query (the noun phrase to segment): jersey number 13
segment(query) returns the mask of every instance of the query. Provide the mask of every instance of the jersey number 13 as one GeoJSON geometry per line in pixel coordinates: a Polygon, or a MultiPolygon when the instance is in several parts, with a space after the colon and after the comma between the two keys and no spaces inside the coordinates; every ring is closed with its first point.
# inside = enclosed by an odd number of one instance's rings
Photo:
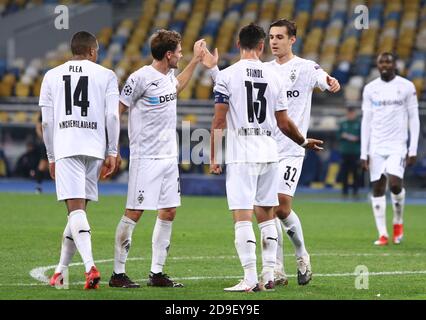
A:
{"type": "Polygon", "coordinates": [[[259,124],[264,122],[266,117],[266,109],[267,103],[266,99],[264,95],[267,87],[267,83],[258,83],[249,81],[245,81],[246,92],[247,96],[247,103],[248,119],[249,123],[253,123],[255,116],[259,124]],[[256,101],[253,101],[253,88],[259,89],[258,90],[256,101]]]}

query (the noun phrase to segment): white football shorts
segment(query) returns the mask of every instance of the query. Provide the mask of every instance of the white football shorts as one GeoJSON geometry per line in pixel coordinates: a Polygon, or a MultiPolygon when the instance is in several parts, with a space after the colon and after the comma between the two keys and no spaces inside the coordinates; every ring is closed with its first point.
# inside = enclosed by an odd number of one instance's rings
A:
{"type": "Polygon", "coordinates": [[[226,188],[228,204],[230,210],[244,209],[249,210],[253,210],[255,206],[278,206],[278,196],[277,192],[278,188],[278,163],[232,163],[226,165],[226,188]]]}
{"type": "Polygon", "coordinates": [[[133,210],[155,210],[167,208],[172,208],[180,206],[181,202],[180,195],[180,186],[178,165],[176,158],[166,158],[164,159],[138,159],[130,160],[128,190],[126,208],[133,210]]]}
{"type": "Polygon", "coordinates": [[[69,157],[57,160],[55,164],[55,180],[57,196],[58,201],[70,199],[86,199],[94,201],[98,201],[98,182],[103,161],[102,159],[81,155],[77,156],[69,157]]]}
{"type": "Polygon", "coordinates": [[[403,154],[393,154],[384,156],[382,155],[374,154],[369,156],[369,161],[370,181],[373,182],[379,180],[382,174],[396,176],[403,179],[405,168],[405,161],[406,157],[405,153],[403,154]]]}
{"type": "Polygon", "coordinates": [[[278,189],[278,193],[287,195],[293,197],[295,193],[300,177],[302,169],[304,158],[303,156],[289,156],[284,158],[279,161],[278,167],[279,167],[278,171],[279,180],[278,189]]]}

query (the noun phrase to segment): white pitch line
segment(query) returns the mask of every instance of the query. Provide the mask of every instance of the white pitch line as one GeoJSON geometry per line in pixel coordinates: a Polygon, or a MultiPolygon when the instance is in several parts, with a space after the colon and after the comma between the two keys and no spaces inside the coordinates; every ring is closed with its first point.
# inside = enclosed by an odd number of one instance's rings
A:
{"type": "MultiPolygon", "coordinates": [[[[49,278],[45,273],[50,270],[56,268],[56,265],[49,265],[51,266],[46,266],[35,268],[30,271],[30,276],[36,280],[37,280],[41,283],[19,284],[9,284],[11,285],[0,284],[0,286],[30,286],[45,285],[49,282],[49,278]]],[[[397,256],[419,256],[424,254],[418,253],[413,254],[407,253],[341,253],[313,253],[309,256],[380,256],[384,257],[397,256]]],[[[179,257],[169,257],[168,260],[196,260],[217,259],[221,260],[226,259],[232,259],[239,258],[236,256],[183,256],[179,257]]],[[[426,273],[426,271],[393,271],[394,273],[381,272],[377,273],[368,273],[371,275],[386,275],[409,274],[421,274],[426,273]]],[[[242,276],[226,276],[218,277],[215,276],[211,277],[198,277],[176,278],[178,280],[200,280],[233,278],[239,278],[242,276]]],[[[334,274],[315,274],[316,277],[331,277],[354,276],[354,273],[338,273],[334,274]]],[[[135,257],[126,259],[129,261],[133,261],[150,260],[150,258],[144,257],[135,257]]],[[[99,264],[104,263],[113,262],[115,259],[104,259],[102,260],[98,260],[95,262],[99,264]]],[[[72,263],[68,266],[80,266],[84,264],[81,261],[76,263],[72,263]]],[[[292,254],[285,254],[285,256],[295,256],[292,254]]],[[[290,277],[295,277],[295,275],[287,275],[290,277]]],[[[145,281],[148,279],[141,279],[140,281],[145,281]]],[[[74,284],[81,284],[79,283],[71,283],[74,284]]]]}
{"type": "MultiPolygon", "coordinates": [[[[421,270],[417,271],[397,271],[375,272],[371,272],[365,273],[362,275],[375,276],[382,276],[405,275],[419,275],[426,274],[426,270],[421,270]]],[[[206,280],[229,279],[239,279],[243,276],[239,275],[240,276],[209,276],[187,277],[178,277],[173,279],[180,281],[185,280],[206,280]]],[[[344,277],[359,276],[355,273],[320,273],[318,274],[314,273],[312,278],[325,277],[344,277]]],[[[25,284],[21,283],[13,284],[0,284],[0,287],[11,287],[20,286],[24,287],[41,286],[46,286],[48,283],[37,282],[39,283],[33,283],[25,284]]],[[[69,285],[82,285],[86,282],[74,282],[69,285]]],[[[140,279],[134,281],[138,282],[145,282],[149,279],[140,279]]],[[[287,277],[292,278],[297,276],[294,274],[288,274],[287,277]]],[[[101,284],[109,284],[105,281],[101,281],[101,284]]]]}

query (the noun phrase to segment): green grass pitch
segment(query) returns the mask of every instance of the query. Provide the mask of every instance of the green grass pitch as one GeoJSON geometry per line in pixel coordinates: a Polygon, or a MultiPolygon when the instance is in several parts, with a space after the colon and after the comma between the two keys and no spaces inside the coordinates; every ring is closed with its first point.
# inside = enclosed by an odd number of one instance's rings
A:
{"type": "MultiPolygon", "coordinates": [[[[234,233],[232,220],[225,198],[183,197],[173,228],[172,241],[168,260],[164,271],[185,284],[185,288],[148,288],[145,282],[150,269],[151,247],[151,237],[156,215],[152,212],[146,212],[135,229],[127,269],[129,276],[142,284],[140,289],[111,289],[107,284],[112,271],[112,263],[115,228],[122,214],[125,203],[125,196],[101,196],[98,203],[89,203],[88,216],[92,231],[93,254],[102,275],[100,290],[83,291],[84,270],[78,253],[72,262],[77,264],[70,267],[70,286],[67,291],[51,288],[30,276],[30,271],[37,268],[52,266],[58,263],[62,233],[66,221],[65,204],[56,202],[55,195],[40,195],[1,193],[0,198],[0,299],[172,299],[182,300],[205,299],[219,300],[300,299],[426,299],[426,259],[425,206],[407,204],[405,212],[405,241],[400,245],[391,244],[386,247],[376,247],[372,245],[377,235],[370,206],[367,202],[349,203],[332,203],[313,199],[306,195],[295,198],[294,207],[302,222],[307,248],[310,253],[314,277],[308,286],[298,286],[295,278],[296,268],[293,246],[285,237],[285,268],[290,277],[288,287],[279,287],[273,292],[264,292],[253,294],[223,292],[223,288],[236,284],[243,274],[234,245],[234,233]],[[356,276],[352,275],[358,265],[366,266],[369,272],[368,289],[355,289],[356,276]]],[[[391,207],[388,203],[388,227],[391,232],[391,207]]],[[[48,267],[44,274],[49,277],[54,270],[48,267]]],[[[258,245],[258,271],[260,272],[260,249],[258,245]]],[[[259,230],[254,223],[256,235],[259,243],[259,230]]]]}

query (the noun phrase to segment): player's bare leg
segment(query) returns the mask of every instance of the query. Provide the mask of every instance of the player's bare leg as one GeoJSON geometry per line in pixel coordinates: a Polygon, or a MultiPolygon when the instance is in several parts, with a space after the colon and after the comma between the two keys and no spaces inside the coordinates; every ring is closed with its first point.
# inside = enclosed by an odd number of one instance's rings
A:
{"type": "Polygon", "coordinates": [[[389,175],[389,188],[391,192],[391,196],[393,212],[393,240],[394,244],[400,244],[403,238],[403,217],[405,202],[405,190],[403,187],[403,180],[397,176],[389,175]]]}
{"type": "Polygon", "coordinates": [[[85,266],[86,274],[85,272],[86,280],[85,289],[96,289],[100,280],[100,274],[95,265],[92,253],[91,234],[90,226],[89,225],[86,214],[87,199],[67,199],[66,203],[68,211],[68,221],[70,230],[76,247],[81,256],[82,259],[85,266]]]}
{"type": "Polygon", "coordinates": [[[244,279],[240,281],[237,285],[224,289],[224,291],[231,292],[252,292],[259,291],[258,279],[256,267],[256,239],[252,224],[253,210],[233,210],[233,214],[235,233],[235,246],[242,266],[244,270],[244,279]]]}
{"type": "MultiPolygon", "coordinates": [[[[292,197],[288,195],[279,193],[279,205],[275,209],[275,214],[280,221],[295,249],[298,274],[298,281],[299,285],[305,285],[309,283],[312,278],[312,273],[309,255],[305,247],[303,232],[300,221],[296,213],[292,209],[292,197]]],[[[282,251],[282,248],[277,249],[282,251]]]]}
{"type": "Polygon", "coordinates": [[[276,263],[276,256],[278,240],[278,236],[274,218],[273,207],[269,207],[255,206],[255,213],[259,228],[261,232],[262,254],[262,265],[261,282],[260,287],[265,290],[273,290],[275,286],[274,275],[274,271],[276,263]]]}
{"type": "Polygon", "coordinates": [[[158,214],[152,237],[152,256],[151,271],[149,275],[148,286],[169,287],[183,287],[183,284],[171,280],[167,275],[162,272],[167,258],[171,240],[172,226],[173,221],[176,215],[176,208],[164,208],[158,210],[158,214]]]}
{"type": "Polygon", "coordinates": [[[375,219],[376,225],[379,235],[379,239],[374,242],[375,245],[383,246],[388,244],[388,234],[386,224],[386,198],[385,194],[386,188],[386,182],[387,180],[385,175],[382,175],[379,180],[372,182],[373,195],[371,199],[373,212],[375,219]]]}
{"type": "Polygon", "coordinates": [[[126,261],[131,247],[132,235],[134,229],[137,223],[143,214],[143,210],[136,210],[126,209],[124,214],[116,228],[114,258],[114,270],[109,282],[109,287],[128,288],[138,288],[141,286],[134,282],[126,275],[125,268],[126,261]]]}

